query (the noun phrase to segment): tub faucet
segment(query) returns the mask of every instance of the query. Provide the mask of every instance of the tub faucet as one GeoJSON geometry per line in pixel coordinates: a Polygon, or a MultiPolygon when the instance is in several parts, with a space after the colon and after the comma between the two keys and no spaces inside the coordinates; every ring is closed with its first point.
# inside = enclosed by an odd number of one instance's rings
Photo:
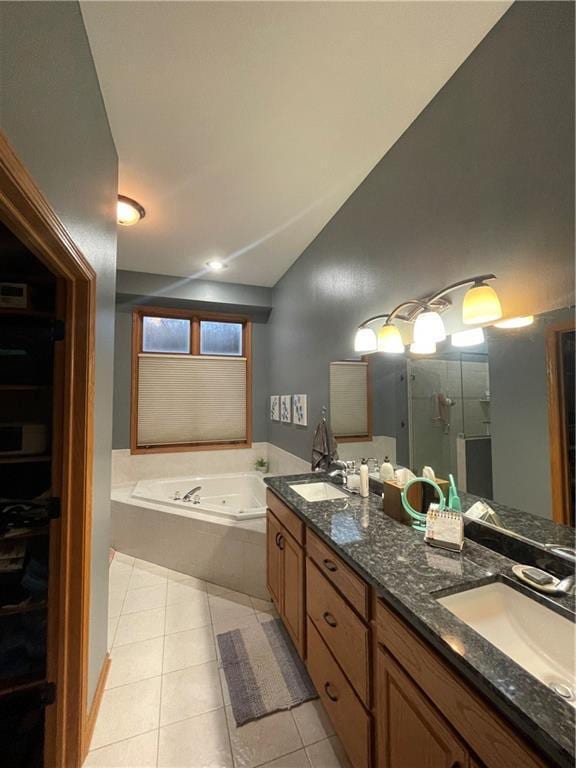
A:
{"type": "MultiPolygon", "coordinates": [[[[186,502],[190,502],[193,498],[202,488],[202,486],[197,486],[190,490],[182,497],[182,501],[186,502]]],[[[199,499],[198,502],[194,500],[194,504],[195,503],[199,503],[199,499]]]]}

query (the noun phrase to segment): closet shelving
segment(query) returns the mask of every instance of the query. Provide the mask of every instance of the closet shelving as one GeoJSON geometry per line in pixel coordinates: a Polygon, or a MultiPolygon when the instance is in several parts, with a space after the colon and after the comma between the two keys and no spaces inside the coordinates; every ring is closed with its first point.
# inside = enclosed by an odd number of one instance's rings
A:
{"type": "Polygon", "coordinates": [[[54,521],[59,515],[59,502],[54,497],[55,468],[52,453],[55,404],[54,379],[55,362],[58,358],[56,345],[64,333],[57,317],[57,281],[40,262],[0,224],[0,245],[3,254],[0,282],[26,285],[27,307],[0,307],[0,722],[0,764],[16,768],[39,768],[43,765],[45,708],[54,700],[54,686],[49,679],[50,662],[49,623],[55,620],[54,602],[58,585],[51,580],[51,563],[58,557],[57,528],[54,521]]]}

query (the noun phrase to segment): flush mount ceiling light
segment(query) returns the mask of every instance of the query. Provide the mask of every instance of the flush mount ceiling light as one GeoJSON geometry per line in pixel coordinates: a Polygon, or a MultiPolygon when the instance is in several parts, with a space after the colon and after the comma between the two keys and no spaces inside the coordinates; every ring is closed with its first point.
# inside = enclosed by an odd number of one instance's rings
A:
{"type": "Polygon", "coordinates": [[[136,201],[123,195],[118,195],[117,204],[117,223],[123,226],[133,226],[145,217],[146,213],[144,208],[136,201]]]}
{"type": "Polygon", "coordinates": [[[377,338],[373,329],[366,327],[361,327],[356,330],[354,345],[354,351],[362,353],[369,353],[377,351],[377,338]]]}
{"type": "Polygon", "coordinates": [[[379,351],[391,354],[402,354],[405,350],[401,335],[397,327],[391,324],[384,324],[378,332],[377,347],[379,351]]]}
{"type": "Polygon", "coordinates": [[[495,290],[483,281],[478,281],[468,290],[464,297],[462,308],[462,319],[465,324],[482,324],[492,322],[502,317],[502,311],[499,299],[495,290]]]}
{"type": "Polygon", "coordinates": [[[432,341],[427,341],[421,342],[414,341],[409,348],[412,354],[427,355],[436,354],[436,343],[432,341]]]}
{"type": "Polygon", "coordinates": [[[442,341],[446,338],[446,334],[443,321],[438,312],[426,310],[417,315],[414,327],[414,343],[424,345],[442,341]]]}
{"type": "Polygon", "coordinates": [[[483,328],[473,328],[464,331],[453,333],[451,336],[451,344],[455,347],[469,347],[478,345],[483,343],[485,339],[483,328]]]}
{"type": "Polygon", "coordinates": [[[211,271],[218,272],[225,270],[228,267],[225,263],[218,259],[212,259],[207,262],[206,265],[211,271]]]}
{"type": "Polygon", "coordinates": [[[496,328],[505,329],[514,329],[526,327],[532,325],[534,322],[534,315],[529,315],[527,316],[522,316],[514,317],[502,320],[494,324],[496,328]]]}

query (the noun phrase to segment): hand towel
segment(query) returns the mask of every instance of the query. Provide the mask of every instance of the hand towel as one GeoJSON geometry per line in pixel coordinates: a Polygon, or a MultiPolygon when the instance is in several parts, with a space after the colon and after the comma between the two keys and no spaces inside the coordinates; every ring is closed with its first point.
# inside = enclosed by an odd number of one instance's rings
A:
{"type": "Polygon", "coordinates": [[[326,471],[334,460],[338,459],[337,443],[327,422],[323,417],[316,427],[312,448],[312,459],[311,463],[313,472],[319,469],[326,471]]]}

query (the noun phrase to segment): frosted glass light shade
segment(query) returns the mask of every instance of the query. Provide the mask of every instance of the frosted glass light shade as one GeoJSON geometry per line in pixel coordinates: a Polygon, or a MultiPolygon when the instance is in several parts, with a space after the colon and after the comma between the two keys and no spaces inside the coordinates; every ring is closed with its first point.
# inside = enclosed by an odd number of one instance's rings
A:
{"type": "Polygon", "coordinates": [[[484,342],[485,336],[482,328],[474,328],[464,331],[453,333],[451,339],[452,346],[457,347],[469,347],[478,345],[484,342]]]}
{"type": "Polygon", "coordinates": [[[443,321],[439,314],[434,311],[425,311],[417,316],[414,327],[414,342],[418,344],[428,344],[442,341],[446,338],[446,334],[443,321]]]}
{"type": "Polygon", "coordinates": [[[397,327],[393,325],[383,325],[378,332],[378,351],[394,354],[400,354],[404,353],[404,344],[400,333],[397,327]]]}
{"type": "Polygon", "coordinates": [[[354,351],[364,353],[375,352],[377,349],[377,338],[373,329],[365,327],[361,327],[356,331],[354,343],[354,351]]]}
{"type": "Polygon", "coordinates": [[[413,342],[410,346],[410,352],[414,354],[418,354],[427,355],[436,353],[436,342],[413,342]]]}
{"type": "Polygon", "coordinates": [[[140,221],[145,215],[145,210],[137,201],[122,195],[118,195],[117,204],[117,223],[123,226],[132,226],[140,221]]]}
{"type": "Polygon", "coordinates": [[[480,324],[492,322],[502,317],[502,311],[499,299],[495,290],[491,286],[481,283],[471,287],[467,292],[464,297],[462,308],[462,319],[465,324],[480,324]]]}
{"type": "Polygon", "coordinates": [[[534,318],[533,314],[528,316],[521,316],[509,318],[498,322],[494,324],[496,328],[507,329],[513,329],[525,327],[529,326],[534,323],[534,318]]]}

